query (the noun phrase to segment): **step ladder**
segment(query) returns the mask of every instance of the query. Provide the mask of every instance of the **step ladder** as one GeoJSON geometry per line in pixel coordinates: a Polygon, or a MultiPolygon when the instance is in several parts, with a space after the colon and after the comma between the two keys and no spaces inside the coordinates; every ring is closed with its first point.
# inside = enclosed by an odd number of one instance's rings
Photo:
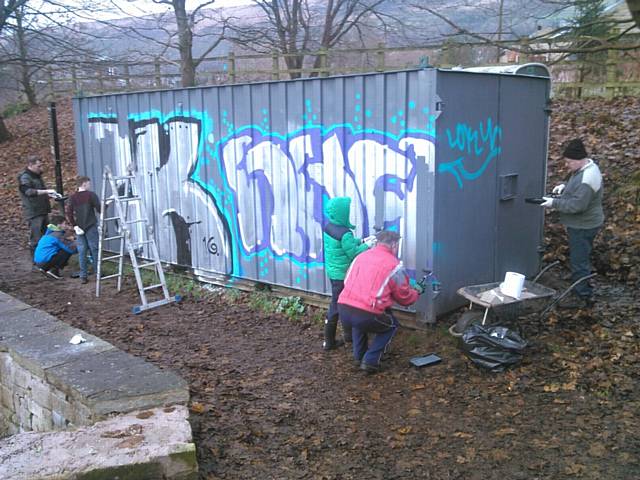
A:
{"type": "Polygon", "coordinates": [[[117,290],[121,291],[124,268],[124,258],[128,253],[142,303],[131,310],[136,314],[163,305],[182,300],[179,295],[171,296],[168,290],[152,227],[147,219],[142,198],[137,188],[133,171],[129,169],[125,176],[114,176],[108,166],[104,168],[101,197],[101,211],[98,229],[99,237],[98,259],[96,273],[96,297],[100,296],[101,281],[116,278],[117,282],[117,290]],[[117,273],[102,276],[102,262],[117,262],[117,273]],[[109,256],[105,256],[103,250],[105,243],[115,241],[119,244],[114,253],[106,252],[109,256]],[[162,299],[149,302],[146,296],[153,291],[162,289],[162,299]],[[145,285],[142,271],[154,272],[152,284],[145,285]]]}

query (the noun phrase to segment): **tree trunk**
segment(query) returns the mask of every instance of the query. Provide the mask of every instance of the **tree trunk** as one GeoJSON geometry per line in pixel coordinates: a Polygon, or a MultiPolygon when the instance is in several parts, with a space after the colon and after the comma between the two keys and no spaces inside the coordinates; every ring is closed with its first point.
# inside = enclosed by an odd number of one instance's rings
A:
{"type": "Polygon", "coordinates": [[[1,115],[0,118],[0,143],[3,143],[11,139],[11,137],[10,133],[6,127],[5,122],[4,124],[4,119],[1,115]]]}
{"type": "Polygon", "coordinates": [[[178,44],[180,55],[181,75],[183,87],[191,87],[196,85],[196,71],[192,51],[193,35],[185,7],[185,0],[173,0],[174,9],[178,31],[178,44]]]}
{"type": "Polygon", "coordinates": [[[637,28],[640,28],[640,0],[626,0],[629,9],[637,28]]]}
{"type": "Polygon", "coordinates": [[[25,31],[23,27],[22,18],[22,10],[18,9],[15,13],[16,23],[16,32],[15,32],[19,55],[20,75],[20,84],[30,106],[35,106],[37,103],[36,94],[32,84],[31,83],[31,70],[28,61],[28,54],[25,35],[25,31]]]}
{"type": "Polygon", "coordinates": [[[303,65],[304,57],[303,55],[297,55],[293,56],[285,56],[284,60],[288,70],[288,74],[290,79],[297,79],[302,77],[302,73],[298,70],[301,70],[303,65]]]}

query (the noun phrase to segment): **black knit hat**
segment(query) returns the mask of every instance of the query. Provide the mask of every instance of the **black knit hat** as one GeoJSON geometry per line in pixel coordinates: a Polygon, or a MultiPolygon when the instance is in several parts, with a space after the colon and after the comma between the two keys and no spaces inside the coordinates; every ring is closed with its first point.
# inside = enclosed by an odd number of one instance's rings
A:
{"type": "Polygon", "coordinates": [[[574,139],[569,142],[565,148],[563,153],[563,157],[568,158],[574,160],[580,160],[585,159],[588,155],[583,143],[580,139],[574,139]]]}

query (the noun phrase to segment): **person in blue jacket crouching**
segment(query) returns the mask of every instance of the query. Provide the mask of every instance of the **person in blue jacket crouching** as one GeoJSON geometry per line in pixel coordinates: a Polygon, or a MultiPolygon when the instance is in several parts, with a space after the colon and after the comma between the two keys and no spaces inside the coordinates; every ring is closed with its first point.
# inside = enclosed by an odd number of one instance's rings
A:
{"type": "Polygon", "coordinates": [[[51,222],[47,227],[45,235],[40,238],[36,247],[33,260],[37,267],[44,273],[53,278],[58,279],[62,278],[61,271],[67,264],[71,256],[77,252],[77,248],[74,242],[65,240],[65,230],[70,228],[63,216],[57,215],[51,216],[51,222]]]}

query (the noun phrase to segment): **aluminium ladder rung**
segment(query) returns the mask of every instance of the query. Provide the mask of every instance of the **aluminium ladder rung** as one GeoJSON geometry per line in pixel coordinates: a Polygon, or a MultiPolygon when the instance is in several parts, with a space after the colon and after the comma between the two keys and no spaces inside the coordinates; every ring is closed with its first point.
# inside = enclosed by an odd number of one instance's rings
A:
{"type": "Polygon", "coordinates": [[[159,262],[155,261],[151,262],[138,265],[138,268],[144,268],[152,266],[158,265],[159,262]]]}
{"type": "Polygon", "coordinates": [[[107,201],[114,201],[116,200],[122,202],[136,201],[141,200],[141,196],[121,197],[112,197],[114,196],[107,198],[107,201]]]}
{"type": "Polygon", "coordinates": [[[148,240],[146,241],[137,242],[133,243],[130,243],[131,247],[135,249],[135,247],[144,245],[153,243],[153,241],[152,240],[148,240]]]}
{"type": "Polygon", "coordinates": [[[182,298],[180,295],[175,295],[175,296],[158,300],[153,302],[147,303],[146,305],[142,305],[133,307],[132,312],[135,314],[139,314],[145,311],[156,307],[175,302],[180,302],[182,298]]]}
{"type": "MultiPolygon", "coordinates": [[[[129,224],[141,223],[149,221],[146,219],[138,219],[136,220],[132,220],[124,222],[124,223],[129,224]]],[[[114,216],[116,217],[112,217],[104,218],[105,223],[107,221],[121,220],[119,216],[114,216]]]]}
{"type": "Polygon", "coordinates": [[[124,255],[116,255],[112,256],[104,257],[103,256],[102,261],[112,261],[112,260],[124,257],[124,255]]]}
{"type": "Polygon", "coordinates": [[[145,291],[162,287],[165,285],[163,283],[159,283],[159,284],[152,285],[145,287],[143,287],[144,292],[145,291]]]}
{"type": "Polygon", "coordinates": [[[116,181],[129,179],[133,179],[136,177],[133,175],[130,175],[126,176],[112,176],[111,178],[116,181]]]}
{"type": "Polygon", "coordinates": [[[107,241],[111,240],[120,239],[124,238],[124,235],[119,235],[111,237],[103,238],[103,241],[107,241]]]}
{"type": "Polygon", "coordinates": [[[119,276],[119,273],[109,275],[100,277],[100,280],[104,280],[117,277],[119,276]]]}

